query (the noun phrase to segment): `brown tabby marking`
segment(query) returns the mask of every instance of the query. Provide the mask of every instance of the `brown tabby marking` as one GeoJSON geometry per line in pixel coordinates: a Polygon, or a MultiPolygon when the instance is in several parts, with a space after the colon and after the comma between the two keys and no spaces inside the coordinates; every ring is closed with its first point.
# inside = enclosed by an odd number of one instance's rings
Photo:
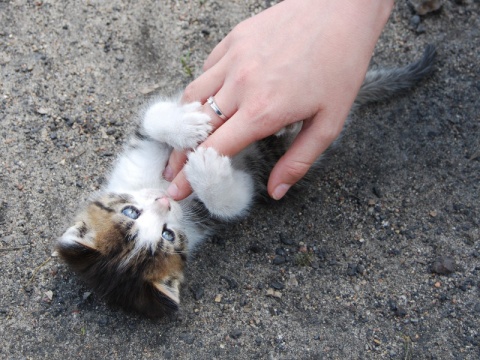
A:
{"type": "Polygon", "coordinates": [[[113,305],[120,305],[126,309],[135,311],[153,317],[171,313],[178,308],[179,298],[179,286],[183,278],[183,270],[186,262],[185,247],[185,238],[182,233],[177,233],[181,246],[172,251],[160,245],[153,253],[148,249],[135,249],[135,228],[133,220],[126,220],[119,213],[124,206],[128,203],[127,198],[122,198],[117,195],[107,195],[90,202],[85,211],[80,215],[79,220],[76,224],[77,234],[77,239],[68,244],[60,242],[57,248],[61,257],[65,260],[108,302],[113,305]]]}

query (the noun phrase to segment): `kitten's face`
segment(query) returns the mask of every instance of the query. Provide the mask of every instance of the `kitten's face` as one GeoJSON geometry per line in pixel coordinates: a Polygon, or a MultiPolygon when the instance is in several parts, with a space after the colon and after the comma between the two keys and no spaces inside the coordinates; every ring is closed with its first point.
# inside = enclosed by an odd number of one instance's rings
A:
{"type": "Polygon", "coordinates": [[[171,313],[178,308],[180,283],[183,279],[183,270],[186,260],[187,240],[185,234],[179,230],[182,216],[180,205],[157,191],[145,190],[130,194],[102,194],[88,203],[86,209],[81,213],[74,226],[70,227],[59,240],[57,246],[60,256],[76,271],[103,297],[110,303],[151,316],[159,316],[171,313]]]}

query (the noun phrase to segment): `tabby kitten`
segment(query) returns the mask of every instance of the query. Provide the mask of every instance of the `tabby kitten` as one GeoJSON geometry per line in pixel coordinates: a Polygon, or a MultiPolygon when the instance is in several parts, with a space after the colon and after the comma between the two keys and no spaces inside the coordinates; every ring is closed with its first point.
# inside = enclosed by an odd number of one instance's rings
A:
{"type": "MultiPolygon", "coordinates": [[[[58,240],[57,249],[60,256],[74,270],[108,303],[152,317],[170,314],[177,310],[180,300],[180,285],[184,278],[183,270],[189,254],[200,243],[214,232],[216,224],[237,218],[246,213],[257,194],[265,191],[268,174],[273,165],[284,152],[298,131],[299,125],[285,129],[279,134],[253,144],[233,158],[222,156],[212,148],[196,148],[212,131],[209,116],[201,112],[201,103],[180,104],[178,99],[158,99],[145,108],[136,129],[116,163],[105,187],[94,194],[78,215],[74,223],[58,240]],[[190,150],[185,172],[194,192],[188,198],[177,202],[165,195],[169,183],[161,177],[172,149],[190,150]]],[[[409,88],[430,72],[435,55],[434,46],[428,46],[421,60],[402,68],[387,70],[369,70],[353,107],[369,102],[381,100],[409,88]]]]}

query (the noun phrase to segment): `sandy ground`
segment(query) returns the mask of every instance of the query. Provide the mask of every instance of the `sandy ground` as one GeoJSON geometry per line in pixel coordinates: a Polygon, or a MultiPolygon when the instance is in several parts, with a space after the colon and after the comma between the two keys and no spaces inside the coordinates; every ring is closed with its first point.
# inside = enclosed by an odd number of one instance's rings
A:
{"type": "Polygon", "coordinates": [[[56,239],[64,230],[79,203],[98,188],[130,128],[137,107],[154,94],[175,92],[200,73],[203,60],[236,23],[270,5],[270,1],[238,0],[164,1],[0,1],[0,257],[2,273],[0,281],[0,359],[389,359],[480,359],[480,243],[479,239],[480,189],[480,2],[447,0],[440,11],[417,18],[406,2],[399,0],[375,52],[374,63],[395,66],[418,57],[428,42],[439,46],[435,73],[408,95],[359,110],[340,147],[315,182],[286,201],[258,206],[248,218],[206,242],[189,266],[181,310],[174,319],[151,321],[108,308],[51,253],[56,239]]]}

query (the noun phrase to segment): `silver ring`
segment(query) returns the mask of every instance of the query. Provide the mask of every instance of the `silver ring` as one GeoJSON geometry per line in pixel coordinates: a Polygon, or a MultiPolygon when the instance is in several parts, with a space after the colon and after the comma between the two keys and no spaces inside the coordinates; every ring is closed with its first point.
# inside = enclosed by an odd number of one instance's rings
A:
{"type": "Polygon", "coordinates": [[[210,96],[207,100],[207,101],[212,109],[221,119],[225,121],[228,119],[222,112],[219,108],[217,104],[216,104],[213,96],[210,96]]]}

